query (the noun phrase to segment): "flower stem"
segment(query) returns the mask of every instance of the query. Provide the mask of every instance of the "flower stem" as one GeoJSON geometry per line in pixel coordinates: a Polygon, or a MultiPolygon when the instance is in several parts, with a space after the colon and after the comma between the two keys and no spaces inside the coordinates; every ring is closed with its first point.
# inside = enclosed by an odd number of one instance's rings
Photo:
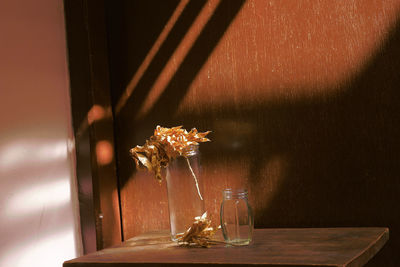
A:
{"type": "Polygon", "coordinates": [[[186,157],[185,157],[189,168],[191,172],[193,177],[194,177],[195,182],[198,194],[201,200],[203,200],[202,196],[200,192],[198,181],[196,176],[191,166],[189,159],[186,157]]]}

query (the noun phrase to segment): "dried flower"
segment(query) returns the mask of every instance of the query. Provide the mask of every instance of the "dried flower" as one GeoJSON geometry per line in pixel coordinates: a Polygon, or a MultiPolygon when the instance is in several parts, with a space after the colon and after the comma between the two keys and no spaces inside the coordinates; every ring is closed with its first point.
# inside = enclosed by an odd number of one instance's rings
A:
{"type": "Polygon", "coordinates": [[[207,211],[202,216],[196,217],[194,222],[191,227],[190,227],[183,233],[177,235],[178,243],[183,246],[191,246],[210,247],[214,243],[220,243],[217,241],[211,239],[214,234],[218,230],[211,226],[211,219],[207,218],[207,211]]]}
{"type": "Polygon", "coordinates": [[[188,132],[180,126],[168,128],[157,126],[153,134],[148,141],[147,139],[144,146],[137,146],[129,151],[135,161],[136,166],[140,169],[144,169],[154,173],[157,180],[161,183],[162,179],[161,170],[162,167],[167,167],[170,161],[179,156],[184,154],[185,149],[192,145],[197,145],[201,142],[206,142],[210,141],[206,136],[211,132],[209,131],[201,133],[195,128],[188,132]]]}

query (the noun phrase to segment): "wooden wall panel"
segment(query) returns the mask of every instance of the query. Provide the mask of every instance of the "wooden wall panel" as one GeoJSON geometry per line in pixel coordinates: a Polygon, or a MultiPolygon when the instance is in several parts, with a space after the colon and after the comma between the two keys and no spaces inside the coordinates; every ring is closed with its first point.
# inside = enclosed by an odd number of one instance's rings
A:
{"type": "Polygon", "coordinates": [[[400,8],[400,1],[313,1],[309,0],[289,1],[217,1],[189,1],[134,87],[132,81],[176,9],[183,1],[163,1],[162,7],[155,9],[151,1],[146,3],[120,1],[120,6],[114,4],[109,15],[111,69],[113,101],[116,107],[125,96],[125,102],[116,114],[116,138],[124,236],[128,238],[143,232],[168,227],[168,210],[165,183],[161,187],[148,175],[136,171],[127,150],[138,144],[143,144],[157,124],[168,126],[182,125],[186,128],[196,127],[200,130],[212,130],[211,143],[201,145],[205,187],[206,207],[217,219],[222,188],[233,186],[248,187],[255,212],[255,227],[387,226],[391,227],[391,239],[376,261],[392,267],[400,258],[396,251],[400,246],[400,220],[396,207],[399,200],[400,185],[399,178],[400,94],[397,89],[400,83],[398,72],[400,65],[400,32],[398,19],[400,8]],[[130,14],[121,19],[120,12],[130,14]]]}

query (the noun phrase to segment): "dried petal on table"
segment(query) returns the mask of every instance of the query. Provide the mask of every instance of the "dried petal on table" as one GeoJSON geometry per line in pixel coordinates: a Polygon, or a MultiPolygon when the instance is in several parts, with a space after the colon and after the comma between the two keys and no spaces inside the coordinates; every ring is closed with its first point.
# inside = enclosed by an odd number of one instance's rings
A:
{"type": "Polygon", "coordinates": [[[192,246],[209,247],[216,242],[212,240],[212,236],[213,236],[217,230],[212,225],[211,219],[207,218],[207,211],[200,217],[196,217],[194,222],[191,227],[188,228],[185,233],[177,235],[178,243],[182,246],[192,246]]]}

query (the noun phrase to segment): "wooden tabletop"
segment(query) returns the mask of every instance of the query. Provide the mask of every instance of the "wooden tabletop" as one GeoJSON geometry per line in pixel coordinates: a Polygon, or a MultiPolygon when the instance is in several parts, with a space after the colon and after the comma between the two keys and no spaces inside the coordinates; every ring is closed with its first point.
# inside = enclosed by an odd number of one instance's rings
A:
{"type": "Polygon", "coordinates": [[[253,241],[249,246],[233,247],[219,245],[208,248],[191,248],[179,247],[169,239],[168,233],[162,232],[143,235],[130,239],[118,246],[106,249],[65,262],[63,267],[125,266],[161,266],[210,265],[227,266],[231,265],[240,266],[260,265],[267,266],[361,266],[368,262],[383,246],[389,238],[389,228],[303,228],[301,229],[255,229],[253,241]]]}

